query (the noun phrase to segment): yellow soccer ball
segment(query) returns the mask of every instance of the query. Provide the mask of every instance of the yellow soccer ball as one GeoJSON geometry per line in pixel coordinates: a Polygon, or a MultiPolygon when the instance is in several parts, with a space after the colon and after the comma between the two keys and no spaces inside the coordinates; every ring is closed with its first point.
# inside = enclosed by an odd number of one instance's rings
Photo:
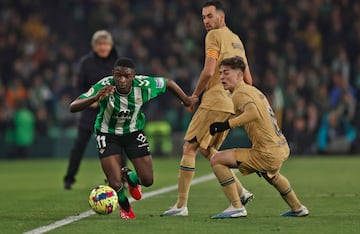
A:
{"type": "Polygon", "coordinates": [[[109,214],[113,212],[116,208],[118,205],[118,199],[117,194],[114,189],[106,185],[100,185],[96,187],[90,192],[89,199],[89,204],[93,211],[94,211],[99,214],[109,214]]]}

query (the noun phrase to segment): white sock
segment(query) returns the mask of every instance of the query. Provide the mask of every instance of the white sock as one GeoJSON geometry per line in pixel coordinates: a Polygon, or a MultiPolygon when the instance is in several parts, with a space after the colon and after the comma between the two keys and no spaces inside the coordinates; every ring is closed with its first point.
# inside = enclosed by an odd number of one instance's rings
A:
{"type": "Polygon", "coordinates": [[[242,191],[242,195],[241,193],[240,197],[244,197],[245,195],[246,194],[250,192],[245,188],[243,186],[242,191]]]}

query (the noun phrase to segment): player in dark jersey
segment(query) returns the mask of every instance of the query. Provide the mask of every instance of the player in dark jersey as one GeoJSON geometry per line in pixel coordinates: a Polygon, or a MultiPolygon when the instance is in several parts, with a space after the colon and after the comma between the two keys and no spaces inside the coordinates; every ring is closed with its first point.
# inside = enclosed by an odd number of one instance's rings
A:
{"type": "Polygon", "coordinates": [[[134,219],[135,215],[125,193],[121,179],[124,176],[127,180],[129,187],[129,191],[135,200],[141,199],[141,185],[148,187],[152,185],[153,179],[152,159],[147,139],[143,131],[145,123],[145,116],[141,109],[142,105],[161,94],[169,90],[177,96],[185,106],[190,106],[192,101],[174,81],[161,77],[140,76],[135,74],[135,64],[128,58],[121,58],[116,61],[111,76],[104,78],[92,86],[87,92],[82,94],[70,104],[70,112],[80,111],[96,102],[99,104],[100,109],[95,122],[95,127],[97,146],[102,167],[110,186],[117,191],[119,201],[121,218],[126,219],[134,219]],[[121,159],[123,150],[134,166],[135,172],[127,168],[121,168],[121,159]]]}
{"type": "Polygon", "coordinates": [[[282,214],[282,216],[300,217],[309,215],[308,210],[298,199],[288,180],[279,172],[284,161],[288,158],[290,151],[286,138],[282,133],[279,127],[273,110],[264,94],[256,88],[245,83],[243,79],[244,75],[245,65],[243,58],[237,56],[225,59],[220,64],[220,79],[225,90],[229,90],[232,94],[231,98],[233,102],[235,111],[235,117],[224,122],[216,122],[210,125],[210,135],[216,135],[231,128],[243,126],[249,137],[252,144],[252,148],[238,148],[219,151],[212,157],[210,162],[214,172],[224,192],[230,203],[230,207],[218,214],[211,217],[216,219],[221,218],[228,218],[243,217],[247,216],[247,212],[241,203],[234,178],[230,168],[238,168],[243,175],[247,175],[253,173],[260,175],[277,190],[288,205],[291,210],[282,214]]]}

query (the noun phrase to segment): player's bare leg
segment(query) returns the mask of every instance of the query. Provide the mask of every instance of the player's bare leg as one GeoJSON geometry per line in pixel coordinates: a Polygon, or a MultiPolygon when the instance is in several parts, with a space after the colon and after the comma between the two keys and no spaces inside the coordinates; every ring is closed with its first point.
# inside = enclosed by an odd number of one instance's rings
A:
{"type": "Polygon", "coordinates": [[[110,187],[111,187],[116,191],[120,189],[122,185],[121,179],[122,177],[121,172],[120,159],[120,155],[116,154],[118,155],[113,155],[103,158],[101,158],[101,165],[102,167],[110,187]]]}
{"type": "Polygon", "coordinates": [[[113,155],[103,158],[101,158],[101,163],[103,170],[105,174],[110,187],[112,187],[117,193],[119,202],[120,216],[123,219],[134,219],[135,215],[129,202],[128,199],[125,194],[124,187],[122,183],[121,164],[121,157],[118,153],[117,155],[113,155]]]}
{"type": "Polygon", "coordinates": [[[153,183],[153,174],[152,157],[150,155],[146,156],[137,158],[131,159],[131,161],[133,164],[139,180],[138,183],[142,185],[143,186],[148,187],[152,185],[153,183]]]}
{"type": "Polygon", "coordinates": [[[125,177],[128,184],[130,195],[136,200],[140,200],[142,196],[141,185],[148,187],[152,185],[153,183],[153,176],[152,159],[150,155],[146,156],[132,159],[131,160],[135,168],[135,172],[130,169],[126,167],[122,168],[122,173],[124,177],[125,177]]]}

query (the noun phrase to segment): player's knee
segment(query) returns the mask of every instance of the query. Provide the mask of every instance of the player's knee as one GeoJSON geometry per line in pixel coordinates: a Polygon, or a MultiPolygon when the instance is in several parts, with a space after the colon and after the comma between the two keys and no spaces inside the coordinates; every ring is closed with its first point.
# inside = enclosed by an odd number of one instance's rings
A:
{"type": "Polygon", "coordinates": [[[220,164],[219,157],[216,157],[216,155],[213,155],[210,159],[210,166],[213,167],[218,164],[220,164]]]}
{"type": "Polygon", "coordinates": [[[217,164],[215,160],[211,159],[210,162],[210,166],[213,167],[217,164]]]}
{"type": "Polygon", "coordinates": [[[117,191],[121,188],[122,184],[121,180],[108,178],[108,182],[110,187],[111,187],[116,191],[117,191]]]}
{"type": "Polygon", "coordinates": [[[183,154],[188,155],[195,155],[197,150],[197,143],[195,142],[196,143],[192,142],[185,142],[183,146],[183,154]]]}
{"type": "Polygon", "coordinates": [[[210,149],[204,149],[200,147],[200,149],[199,149],[201,154],[206,158],[209,160],[210,160],[210,149]]]}
{"type": "Polygon", "coordinates": [[[147,177],[145,178],[141,178],[141,185],[145,187],[150,187],[153,183],[153,177],[147,177]]]}
{"type": "Polygon", "coordinates": [[[275,174],[274,176],[270,177],[269,177],[267,173],[261,173],[261,174],[266,181],[270,184],[272,185],[276,185],[279,177],[279,174],[275,174]]]}

